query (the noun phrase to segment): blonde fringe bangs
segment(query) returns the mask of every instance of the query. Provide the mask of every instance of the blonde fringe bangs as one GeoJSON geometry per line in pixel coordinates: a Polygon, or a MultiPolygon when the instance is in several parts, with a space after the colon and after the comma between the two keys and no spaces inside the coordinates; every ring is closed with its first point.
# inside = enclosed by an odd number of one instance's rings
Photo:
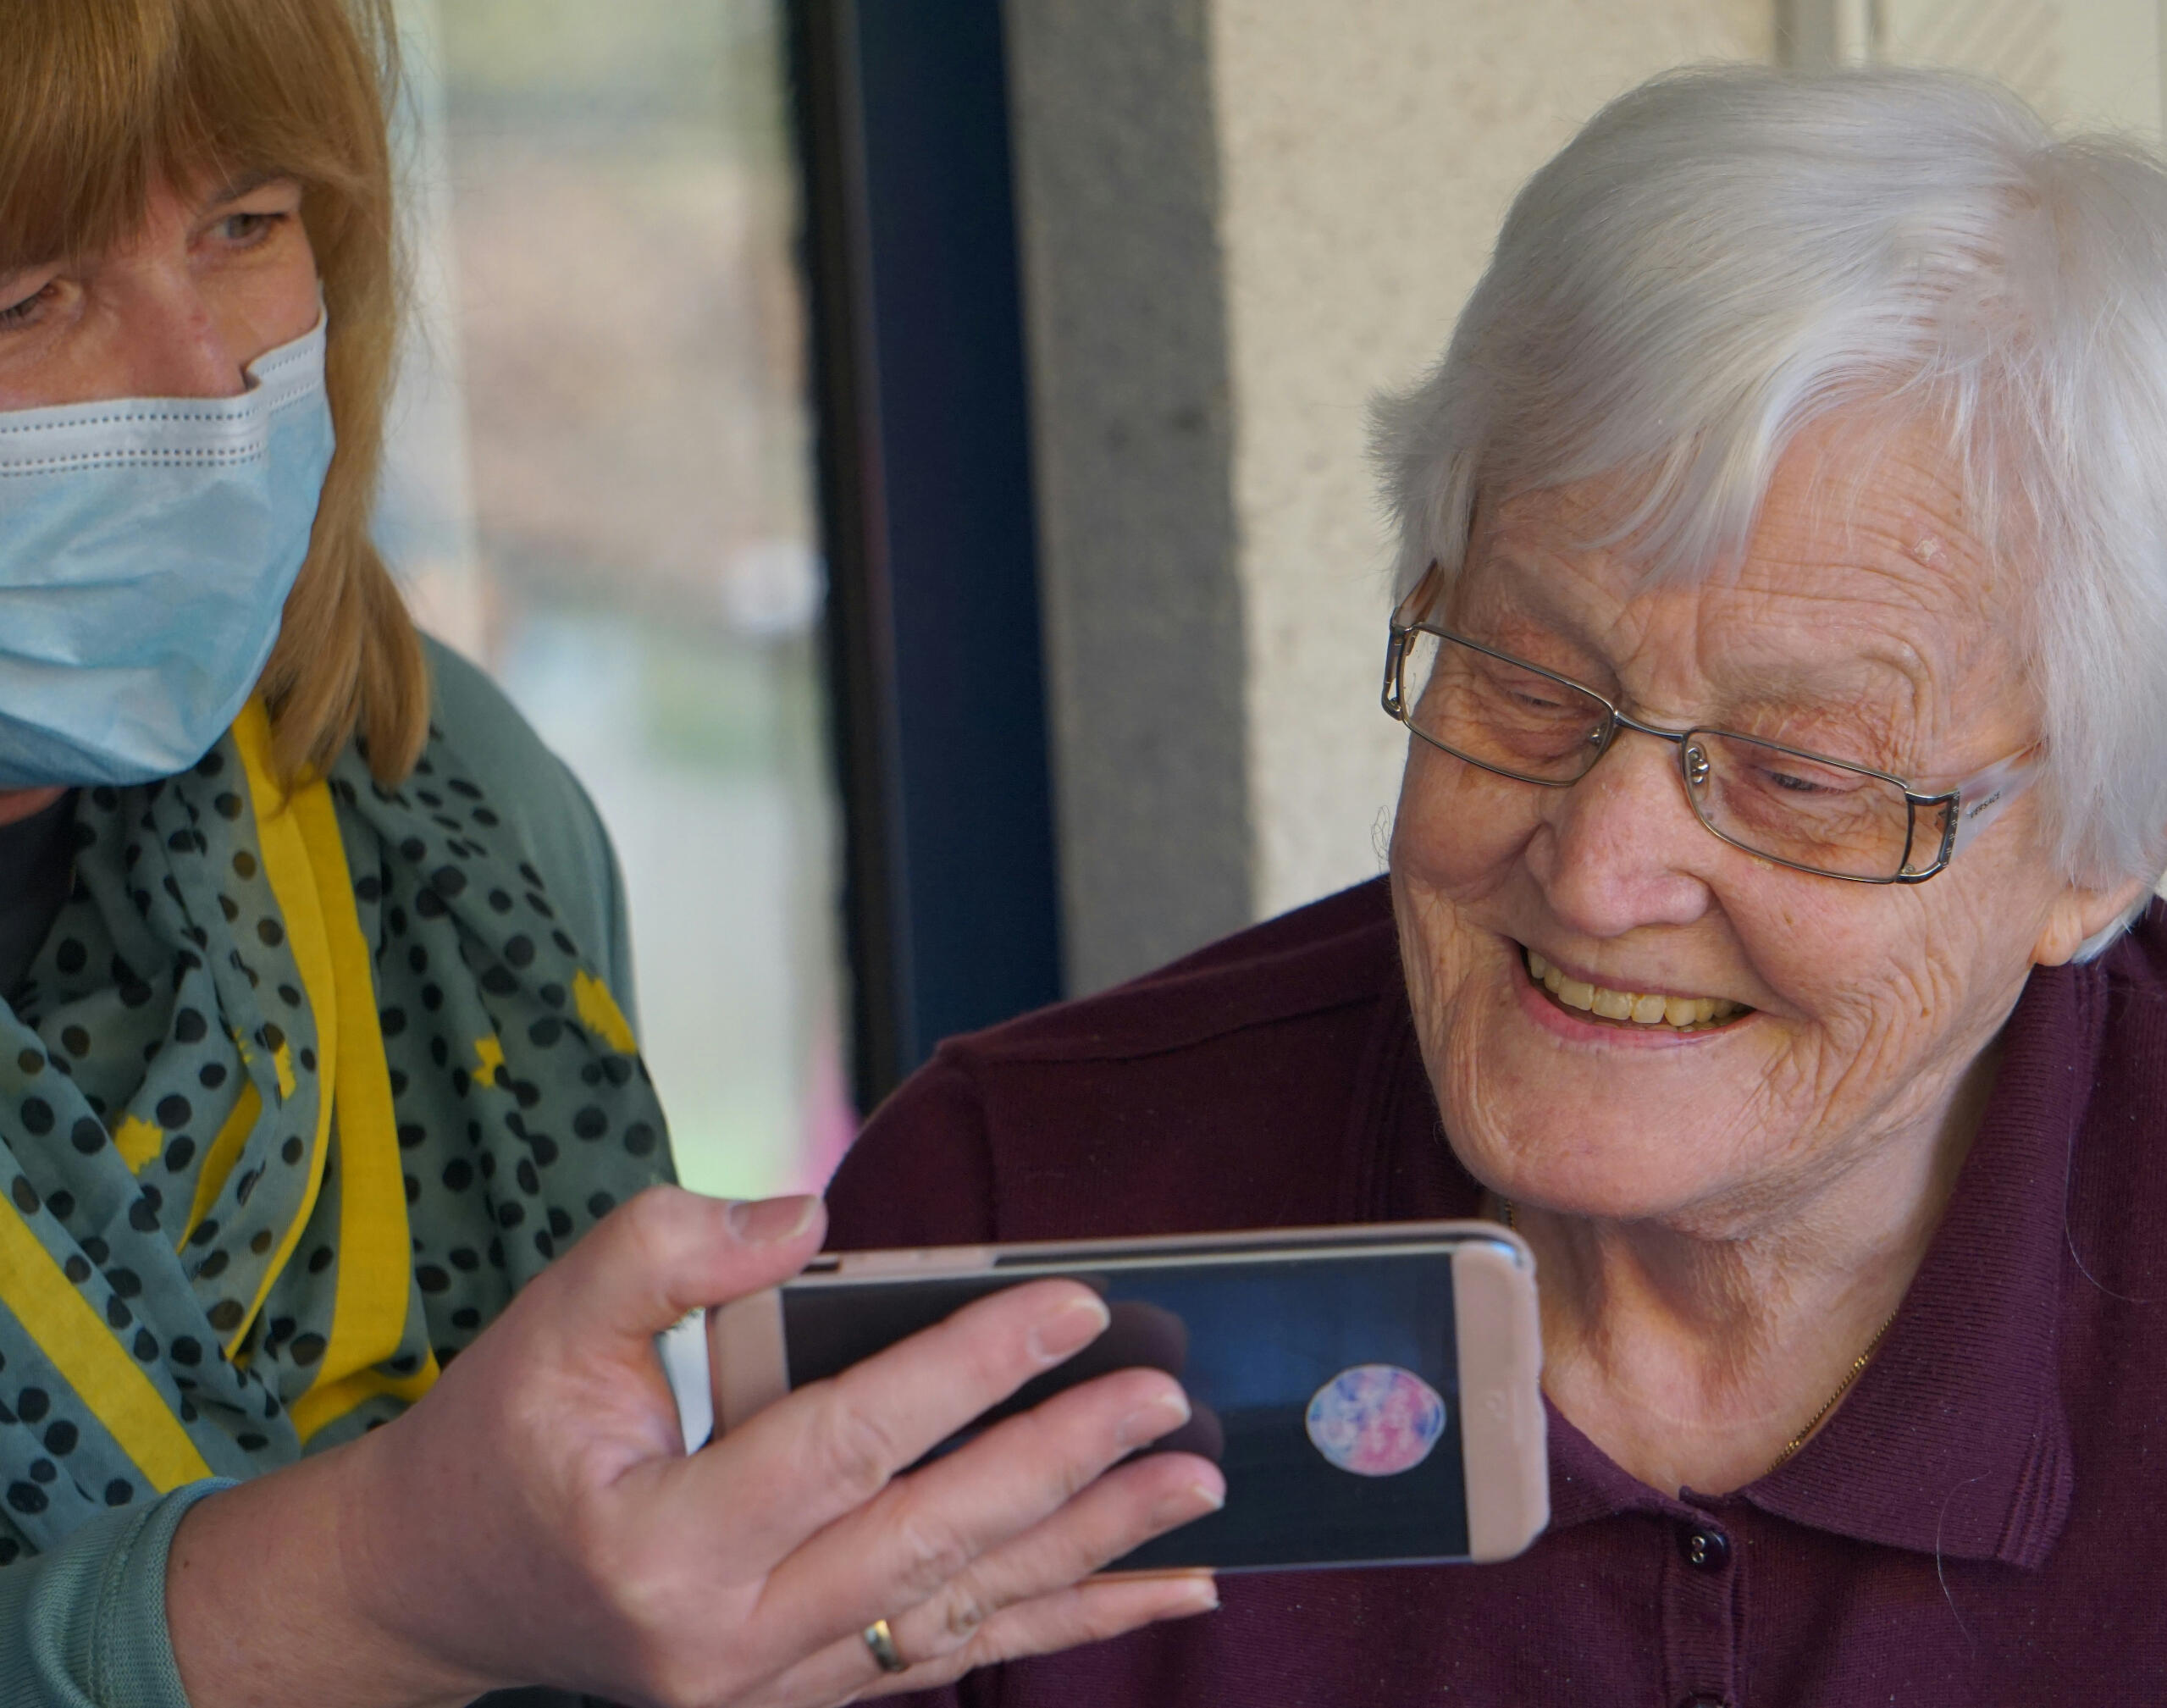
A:
{"type": "Polygon", "coordinates": [[[289,779],[326,770],[351,738],[364,737],[373,772],[388,784],[406,775],[427,737],[428,683],[418,637],[369,533],[399,329],[401,293],[384,114],[397,64],[390,0],[4,0],[0,13],[0,271],[106,249],[136,229],[153,181],[272,169],[299,179],[329,317],[326,381],[337,438],[306,563],[285,606],[282,634],[261,683],[273,716],[276,761],[289,779]]]}

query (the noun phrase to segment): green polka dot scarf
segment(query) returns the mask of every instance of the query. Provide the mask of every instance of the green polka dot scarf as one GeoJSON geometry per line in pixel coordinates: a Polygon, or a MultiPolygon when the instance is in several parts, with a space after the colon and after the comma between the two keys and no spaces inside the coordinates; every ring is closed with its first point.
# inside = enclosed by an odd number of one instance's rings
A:
{"type": "Polygon", "coordinates": [[[269,778],[268,721],[258,705],[189,774],[136,788],[86,790],[77,800],[73,890],[13,1007],[0,1011],[0,1562],[55,1544],[91,1515],[206,1476],[248,1477],[360,1432],[411,1404],[526,1280],[618,1202],[670,1174],[662,1118],[628,1028],[604,982],[561,923],[541,872],[439,730],[401,789],[379,788],[357,752],[287,799],[269,778]]]}

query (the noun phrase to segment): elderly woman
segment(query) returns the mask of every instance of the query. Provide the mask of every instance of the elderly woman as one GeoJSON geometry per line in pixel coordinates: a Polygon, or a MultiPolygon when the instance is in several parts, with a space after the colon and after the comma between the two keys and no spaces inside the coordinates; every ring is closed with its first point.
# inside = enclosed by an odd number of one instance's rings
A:
{"type": "Polygon", "coordinates": [[[977,1412],[1097,1335],[1104,1307],[1069,1284],[1012,1293],[690,1455],[650,1338],[682,1314],[791,1274],[821,1237],[813,1201],[724,1205],[670,1189],[662,1118],[627,1022],[625,925],[606,838],[578,787],[476,672],[418,640],[367,533],[397,307],[380,66],[389,6],[329,0],[8,0],[0,8],[0,1697],[12,1704],[419,1703],[533,1683],[659,1703],[826,1703],[1211,1606],[1208,1580],[1075,1585],[1097,1566],[1219,1500],[1216,1469],[1183,1455],[1097,1473],[1187,1415],[1169,1377],[1136,1370],[1101,1379],[909,1479],[893,1475],[977,1412]]]}
{"type": "Polygon", "coordinates": [[[2157,1436],[2167,1401],[2167,1174],[2154,1154],[2167,1080],[2167,935],[2147,904],[2167,815],[2167,174],[2119,142],[2058,142],[2009,95],[1949,75],[1731,71],[1661,80],[1606,109],[1521,195],[1441,366],[1379,414],[1379,448],[1402,542],[1385,699],[1412,732],[1387,878],[1315,904],[1103,997],[953,1043],[876,1118],[831,1193],[835,1238],[851,1246],[1481,1215],[1517,1227],[1540,1259],[1555,1517],[1528,1555],[1502,1566],[1231,1578],[1213,1619],[967,1680],[953,1700],[982,1704],[1818,1704],[2158,1700],[2167,1686],[2167,1461],[2157,1436]]]}

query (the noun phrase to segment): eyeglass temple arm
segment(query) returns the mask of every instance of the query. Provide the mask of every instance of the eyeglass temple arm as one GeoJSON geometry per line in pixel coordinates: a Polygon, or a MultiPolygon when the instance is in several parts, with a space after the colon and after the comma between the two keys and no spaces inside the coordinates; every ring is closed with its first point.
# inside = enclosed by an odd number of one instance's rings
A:
{"type": "Polygon", "coordinates": [[[1384,710],[1396,720],[1405,721],[1406,709],[1401,677],[1403,661],[1412,636],[1430,600],[1437,567],[1434,561],[1419,580],[1395,605],[1389,618],[1388,652],[1381,699],[1384,710]]]}
{"type": "Polygon", "coordinates": [[[1391,621],[1381,694],[1383,710],[1396,720],[1404,721],[1406,710],[1401,677],[1404,660],[1412,632],[1401,624],[1396,611],[1391,621]]]}
{"type": "Polygon", "coordinates": [[[1988,766],[1963,780],[1954,791],[1956,823],[1946,858],[1953,860],[2032,786],[2046,766],[2043,755],[2036,749],[2026,755],[2015,755],[1988,766]]]}

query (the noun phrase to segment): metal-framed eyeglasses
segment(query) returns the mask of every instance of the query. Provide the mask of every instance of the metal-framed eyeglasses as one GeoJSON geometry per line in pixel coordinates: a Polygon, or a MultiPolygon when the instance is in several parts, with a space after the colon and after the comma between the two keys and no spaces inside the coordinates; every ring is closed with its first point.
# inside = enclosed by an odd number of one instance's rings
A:
{"type": "Polygon", "coordinates": [[[1627,729],[1672,743],[1685,795],[1700,823],[1723,842],[1794,871],[1869,884],[1921,883],[1936,876],[2036,781],[2043,763],[2033,749],[1990,765],[1943,792],[1922,792],[1900,777],[1853,762],[1717,727],[1664,728],[1634,718],[1595,689],[1429,622],[1406,620],[1406,609],[1424,596],[1427,583],[1392,615],[1383,686],[1383,708],[1425,743],[1483,770],[1515,781],[1561,789],[1578,782],[1627,729]]]}

